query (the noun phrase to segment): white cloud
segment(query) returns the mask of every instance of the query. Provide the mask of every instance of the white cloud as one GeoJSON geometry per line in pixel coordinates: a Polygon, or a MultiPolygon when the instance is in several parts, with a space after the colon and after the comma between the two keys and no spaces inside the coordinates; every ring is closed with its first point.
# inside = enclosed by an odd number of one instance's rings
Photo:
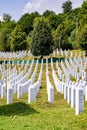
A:
{"type": "Polygon", "coordinates": [[[72,0],[73,6],[73,8],[80,7],[82,5],[83,1],[84,0],[72,0]]]}
{"type": "MultiPolygon", "coordinates": [[[[62,3],[63,3],[68,0],[32,0],[31,2],[27,2],[27,3],[24,8],[23,13],[23,14],[29,12],[29,13],[37,11],[41,14],[47,9],[48,10],[52,10],[56,13],[61,13],[62,11],[62,3]]],[[[73,6],[73,8],[75,8],[81,5],[83,0],[72,0],[73,6]]]]}
{"type": "MultiPolygon", "coordinates": [[[[26,12],[32,13],[30,12],[38,11],[41,15],[46,9],[51,10],[52,10],[57,13],[58,13],[58,8],[61,10],[61,4],[59,8],[58,6],[60,2],[61,3],[62,0],[57,1],[59,0],[55,0],[55,3],[54,0],[45,0],[47,1],[43,0],[34,0],[31,2],[29,2],[25,5],[23,13],[28,13],[26,12]]],[[[61,12],[62,11],[60,11],[60,12],[61,12]]]]}
{"type": "Polygon", "coordinates": [[[0,21],[3,21],[3,16],[0,16],[0,21]]]}

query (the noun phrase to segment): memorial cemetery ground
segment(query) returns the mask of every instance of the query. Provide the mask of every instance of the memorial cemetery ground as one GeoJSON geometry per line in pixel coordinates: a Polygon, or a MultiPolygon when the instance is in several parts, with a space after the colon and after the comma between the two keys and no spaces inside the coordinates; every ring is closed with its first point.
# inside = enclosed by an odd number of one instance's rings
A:
{"type": "MultiPolygon", "coordinates": [[[[13,130],[86,130],[87,128],[87,101],[85,101],[85,95],[84,98],[84,111],[77,115],[75,113],[75,108],[71,108],[71,104],[67,103],[67,99],[64,99],[64,93],[58,92],[57,91],[55,83],[53,77],[53,67],[58,78],[61,82],[60,74],[57,69],[59,68],[59,72],[61,70],[64,75],[64,65],[68,70],[67,65],[73,66],[73,71],[76,67],[74,69],[74,65],[75,65],[79,66],[78,72],[82,71],[80,67],[86,68],[86,79],[87,77],[87,57],[85,57],[86,61],[84,61],[84,54],[83,52],[75,50],[76,51],[70,51],[67,58],[71,57],[71,59],[75,57],[79,59],[69,61],[69,65],[66,59],[64,62],[63,60],[62,65],[59,61],[58,63],[54,62],[52,65],[52,59],[50,64],[49,62],[48,65],[48,72],[47,70],[47,60],[45,56],[44,58],[46,59],[46,63],[41,63],[37,63],[37,70],[34,82],[38,81],[38,78],[41,71],[41,64],[42,64],[42,81],[38,92],[36,96],[36,98],[34,102],[31,101],[33,100],[28,101],[29,91],[29,90],[25,93],[23,94],[21,98],[18,98],[18,94],[21,95],[17,89],[17,93],[14,93],[13,96],[12,102],[7,104],[7,99],[6,95],[5,98],[1,97],[0,100],[0,130],[8,130],[6,129],[13,130]],[[54,101],[52,97],[52,102],[48,102],[47,85],[47,76],[45,75],[48,75],[51,83],[54,89],[54,101]],[[81,55],[82,53],[82,60],[78,58],[80,53],[81,55]],[[81,66],[78,65],[80,64],[81,62],[81,66]],[[78,62],[79,64],[77,64],[77,60],[78,62]],[[58,66],[58,68],[57,68],[57,64],[58,66]]],[[[4,61],[2,64],[3,72],[5,67],[6,70],[8,66],[10,69],[11,73],[13,69],[16,65],[15,73],[17,70],[17,76],[24,70],[26,75],[28,73],[32,63],[27,64],[23,64],[23,61],[19,64],[18,60],[28,60],[28,55],[28,54],[21,53],[22,57],[16,58],[17,62],[17,64],[10,64],[9,60],[8,62],[5,66],[4,61]]],[[[32,67],[32,70],[28,78],[30,79],[35,70],[36,66],[35,62],[32,67]]],[[[71,75],[69,77],[71,81],[75,81],[79,79],[78,78],[71,75]]],[[[57,57],[57,52],[55,51],[52,56],[57,60],[58,56],[57,57]]],[[[0,73],[0,81],[5,75],[7,76],[10,72],[1,75],[0,73]]],[[[33,57],[29,55],[30,59],[29,60],[33,60],[33,57]]],[[[5,60],[7,59],[3,57],[4,58],[0,60],[5,60]]],[[[12,60],[16,59],[12,57],[11,61],[12,60]]],[[[61,59],[62,57],[62,53],[60,57],[61,59]]],[[[66,55],[66,53],[63,57],[63,59],[66,55]]],[[[12,76],[12,73],[9,75],[12,76]]],[[[13,77],[8,77],[10,78],[9,79],[13,77]]],[[[6,83],[9,84],[9,82],[6,83]]]]}

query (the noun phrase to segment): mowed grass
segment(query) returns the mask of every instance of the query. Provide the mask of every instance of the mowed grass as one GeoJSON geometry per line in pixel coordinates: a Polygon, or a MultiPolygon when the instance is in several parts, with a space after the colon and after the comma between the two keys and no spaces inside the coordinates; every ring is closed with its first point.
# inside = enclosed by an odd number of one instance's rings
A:
{"type": "MultiPolygon", "coordinates": [[[[39,93],[38,94],[35,102],[28,104],[28,95],[27,93],[23,95],[24,96],[20,99],[17,99],[17,95],[15,94],[13,99],[13,103],[8,105],[6,105],[6,99],[0,99],[0,130],[87,130],[87,103],[85,100],[84,107],[84,112],[81,114],[77,116],[75,116],[75,109],[70,107],[70,103],[69,105],[66,100],[65,101],[63,95],[57,92],[53,81],[51,65],[49,63],[49,74],[50,80],[52,84],[54,87],[55,96],[54,99],[54,104],[48,103],[47,97],[48,98],[47,94],[46,81],[46,64],[44,64],[43,67],[43,71],[42,82],[39,93]]],[[[38,79],[41,64],[39,64],[37,73],[35,81],[39,80],[38,79]]],[[[34,65],[33,69],[33,71],[35,67],[34,65]]],[[[54,68],[56,68],[55,66],[54,64],[54,68]]]]}

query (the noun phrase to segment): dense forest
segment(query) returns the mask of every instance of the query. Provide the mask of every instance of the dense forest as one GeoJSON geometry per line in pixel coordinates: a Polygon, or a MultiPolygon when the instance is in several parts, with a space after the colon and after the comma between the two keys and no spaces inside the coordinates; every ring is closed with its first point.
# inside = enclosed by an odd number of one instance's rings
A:
{"type": "Polygon", "coordinates": [[[19,20],[19,21],[12,20],[11,16],[8,14],[4,13],[3,16],[3,21],[0,21],[0,51],[15,51],[20,50],[31,49],[33,54],[36,55],[45,55],[50,53],[55,49],[59,47],[59,43],[62,49],[77,49],[81,48],[82,49],[87,50],[87,0],[83,1],[82,6],[74,9],[72,9],[72,2],[69,0],[62,4],[62,6],[63,12],[60,14],[56,14],[51,10],[46,10],[41,16],[38,12],[34,12],[30,14],[29,13],[23,14],[19,20]]]}

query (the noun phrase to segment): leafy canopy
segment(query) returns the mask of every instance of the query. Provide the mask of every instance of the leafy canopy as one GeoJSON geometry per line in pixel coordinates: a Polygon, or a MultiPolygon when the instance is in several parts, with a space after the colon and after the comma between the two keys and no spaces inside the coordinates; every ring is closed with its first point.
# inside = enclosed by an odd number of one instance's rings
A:
{"type": "Polygon", "coordinates": [[[79,43],[81,48],[87,51],[87,23],[81,30],[81,32],[79,34],[79,43]]]}
{"type": "Polygon", "coordinates": [[[67,1],[62,4],[63,12],[66,13],[70,12],[72,9],[72,2],[69,0],[67,1]]]}
{"type": "Polygon", "coordinates": [[[16,26],[12,33],[11,34],[10,41],[11,47],[11,51],[13,51],[14,49],[14,51],[18,50],[22,50],[26,49],[26,35],[24,31],[23,33],[20,27],[21,26],[16,26]]]}
{"type": "Polygon", "coordinates": [[[43,19],[37,18],[36,21],[34,28],[34,30],[32,36],[31,50],[33,54],[33,55],[37,56],[41,55],[41,56],[50,54],[51,52],[52,54],[52,49],[53,43],[51,31],[47,24],[43,19]]]}

